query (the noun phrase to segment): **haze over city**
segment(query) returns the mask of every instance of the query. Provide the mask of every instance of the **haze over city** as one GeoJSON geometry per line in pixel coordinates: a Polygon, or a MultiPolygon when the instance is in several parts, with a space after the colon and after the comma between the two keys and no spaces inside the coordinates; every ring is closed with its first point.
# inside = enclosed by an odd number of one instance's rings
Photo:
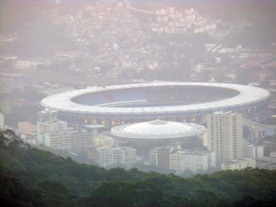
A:
{"type": "MultiPolygon", "coordinates": [[[[203,200],[193,200],[196,193],[181,195],[174,204],[169,204],[178,192],[170,193],[163,191],[163,185],[156,189],[148,186],[157,197],[149,197],[146,205],[143,196],[127,200],[118,192],[119,199],[113,196],[100,200],[101,191],[110,192],[103,185],[107,182],[128,181],[120,184],[123,190],[136,175],[140,180],[154,172],[153,177],[173,175],[175,179],[194,178],[199,174],[214,176],[229,172],[246,172],[250,170],[266,170],[275,178],[276,154],[276,30],[275,1],[235,0],[173,0],[150,1],[140,0],[29,0],[3,0],[0,4],[0,98],[1,159],[0,172],[8,172],[7,165],[24,189],[51,189],[45,182],[58,182],[51,186],[63,185],[62,189],[70,192],[64,201],[57,196],[58,203],[74,202],[81,205],[110,206],[114,202],[119,206],[175,206],[179,204],[202,206],[203,200]],[[31,188],[14,168],[19,162],[26,169],[36,168],[21,160],[20,156],[11,158],[7,155],[15,149],[13,143],[22,143],[16,145],[19,149],[48,151],[64,159],[64,166],[83,163],[79,169],[82,175],[89,172],[97,176],[81,179],[92,179],[90,187],[82,183],[75,184],[80,190],[71,189],[73,181],[55,173],[54,166],[43,184],[33,180],[31,188]],[[126,177],[121,180],[116,178],[116,170],[126,177]],[[93,192],[91,197],[83,198],[89,192],[93,192]],[[114,177],[108,181],[108,172],[114,177]],[[160,189],[164,196],[158,199],[160,189]],[[94,183],[98,179],[101,185],[94,183]]],[[[261,189],[256,186],[250,195],[243,192],[230,202],[230,189],[225,190],[225,197],[205,205],[216,206],[229,201],[229,206],[237,205],[252,196],[248,206],[258,203],[265,204],[276,203],[270,194],[256,196],[261,189]]],[[[44,200],[37,200],[37,206],[52,206],[54,201],[47,200],[48,193],[44,200]]],[[[219,198],[216,187],[210,187],[215,197],[219,198]]],[[[133,184],[132,188],[142,192],[138,183],[133,184]]],[[[9,204],[10,197],[5,197],[5,204],[9,204]]],[[[32,197],[20,202],[34,201],[32,197]]]]}

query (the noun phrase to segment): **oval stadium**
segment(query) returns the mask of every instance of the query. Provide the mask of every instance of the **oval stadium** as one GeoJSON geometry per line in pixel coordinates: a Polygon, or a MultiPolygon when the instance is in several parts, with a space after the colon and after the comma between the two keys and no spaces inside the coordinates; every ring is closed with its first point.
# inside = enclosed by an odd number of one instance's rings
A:
{"type": "Polygon", "coordinates": [[[206,114],[212,113],[216,111],[229,111],[242,113],[245,117],[250,118],[258,116],[264,112],[271,98],[270,93],[263,89],[255,87],[235,84],[182,82],[153,82],[149,83],[133,84],[84,88],[86,89],[75,90],[53,95],[45,98],[40,102],[42,106],[59,112],[59,118],[73,124],[102,124],[110,127],[123,124],[149,121],[157,119],[170,121],[185,122],[195,122],[200,123],[206,114]]]}

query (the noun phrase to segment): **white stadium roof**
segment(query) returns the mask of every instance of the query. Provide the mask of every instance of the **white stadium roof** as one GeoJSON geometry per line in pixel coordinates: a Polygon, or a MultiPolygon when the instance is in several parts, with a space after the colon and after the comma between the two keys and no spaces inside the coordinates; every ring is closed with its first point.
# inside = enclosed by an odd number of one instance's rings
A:
{"type": "Polygon", "coordinates": [[[191,137],[201,135],[206,130],[205,127],[197,124],[189,123],[184,123],[165,121],[158,120],[154,120],[154,121],[131,124],[116,126],[111,129],[111,134],[117,137],[132,140],[132,139],[145,140],[158,140],[173,139],[177,139],[191,137]]]}
{"type": "Polygon", "coordinates": [[[41,101],[41,105],[47,108],[58,110],[63,112],[90,115],[88,114],[109,115],[118,115],[122,116],[127,115],[152,114],[180,113],[192,113],[196,111],[205,112],[203,111],[227,110],[231,110],[231,107],[242,107],[247,105],[251,105],[265,101],[267,101],[270,97],[270,93],[263,89],[255,87],[243,85],[232,84],[193,82],[154,82],[150,83],[134,84],[99,87],[96,86],[83,89],[70,91],[57,94],[45,98],[41,101]],[[217,87],[234,90],[239,92],[238,95],[228,98],[220,100],[202,103],[185,105],[165,106],[155,106],[147,107],[149,106],[133,107],[113,107],[109,105],[86,105],[77,103],[72,101],[74,97],[86,94],[104,91],[110,91],[116,89],[136,88],[151,87],[160,87],[162,86],[198,86],[217,87]]]}

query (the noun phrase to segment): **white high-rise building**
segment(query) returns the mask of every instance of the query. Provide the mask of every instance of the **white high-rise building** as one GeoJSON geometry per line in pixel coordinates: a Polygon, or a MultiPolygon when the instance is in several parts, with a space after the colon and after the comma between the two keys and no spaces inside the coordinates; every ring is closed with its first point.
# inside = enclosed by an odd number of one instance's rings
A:
{"type": "Polygon", "coordinates": [[[58,133],[62,133],[67,131],[67,122],[62,121],[58,120],[51,120],[53,121],[42,122],[38,122],[37,125],[37,133],[40,134],[44,134],[46,133],[51,134],[58,133]]]}
{"type": "Polygon", "coordinates": [[[194,172],[196,172],[199,170],[207,171],[206,170],[216,166],[215,159],[215,152],[213,151],[206,152],[204,151],[191,151],[179,150],[177,151],[172,153],[171,152],[169,156],[170,170],[174,170],[176,174],[180,174],[184,173],[185,170],[190,170],[194,172]]]}
{"type": "Polygon", "coordinates": [[[126,165],[132,164],[136,162],[136,149],[135,149],[128,147],[117,147],[103,146],[105,147],[101,147],[97,148],[96,158],[98,163],[103,166],[105,166],[120,163],[126,165]]]}
{"type": "Polygon", "coordinates": [[[57,119],[57,111],[49,110],[46,110],[38,112],[37,133],[37,139],[39,144],[42,144],[48,147],[67,150],[71,149],[71,134],[67,132],[67,122],[61,121],[57,119]]]}
{"type": "Polygon", "coordinates": [[[208,139],[208,143],[207,143],[209,150],[214,150],[216,153],[216,159],[217,165],[223,162],[226,162],[243,156],[243,132],[242,134],[243,126],[242,114],[227,112],[229,113],[217,112],[207,116],[208,139]]]}
{"type": "Polygon", "coordinates": [[[37,138],[39,144],[42,144],[48,147],[63,150],[70,150],[71,148],[71,134],[69,133],[60,133],[50,134],[46,133],[44,134],[38,134],[37,138]]]}
{"type": "Polygon", "coordinates": [[[5,128],[4,119],[4,115],[0,113],[0,130],[5,128]]]}
{"type": "Polygon", "coordinates": [[[62,121],[57,119],[57,111],[49,110],[46,110],[38,112],[37,132],[38,134],[42,134],[49,133],[47,134],[63,133],[67,131],[67,122],[62,121]]]}

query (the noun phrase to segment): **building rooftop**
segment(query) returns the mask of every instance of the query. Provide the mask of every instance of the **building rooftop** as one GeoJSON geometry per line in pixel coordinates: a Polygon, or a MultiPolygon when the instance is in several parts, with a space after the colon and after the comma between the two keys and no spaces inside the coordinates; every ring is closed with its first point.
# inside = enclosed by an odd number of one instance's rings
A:
{"type": "Polygon", "coordinates": [[[117,126],[111,129],[111,134],[116,137],[133,140],[156,140],[177,139],[186,138],[201,135],[206,129],[202,126],[197,124],[187,123],[183,123],[167,121],[162,121],[157,119],[157,120],[152,121],[133,124],[129,124],[117,126]]]}
{"type": "Polygon", "coordinates": [[[155,114],[160,113],[164,114],[169,113],[188,113],[199,112],[203,113],[206,111],[230,110],[234,107],[235,108],[249,106],[269,100],[271,96],[269,92],[263,89],[250,86],[232,84],[210,83],[166,82],[151,82],[153,83],[134,84],[99,87],[91,87],[84,89],[65,92],[47,97],[41,101],[41,105],[45,107],[66,112],[89,114],[95,114],[126,115],[150,113],[155,114]],[[179,86],[189,87],[206,87],[206,90],[211,87],[227,89],[238,92],[238,95],[223,99],[201,103],[177,105],[173,106],[133,107],[114,107],[111,105],[104,104],[100,105],[90,105],[80,104],[73,101],[74,97],[86,94],[117,90],[153,87],[165,87],[179,86]]]}

